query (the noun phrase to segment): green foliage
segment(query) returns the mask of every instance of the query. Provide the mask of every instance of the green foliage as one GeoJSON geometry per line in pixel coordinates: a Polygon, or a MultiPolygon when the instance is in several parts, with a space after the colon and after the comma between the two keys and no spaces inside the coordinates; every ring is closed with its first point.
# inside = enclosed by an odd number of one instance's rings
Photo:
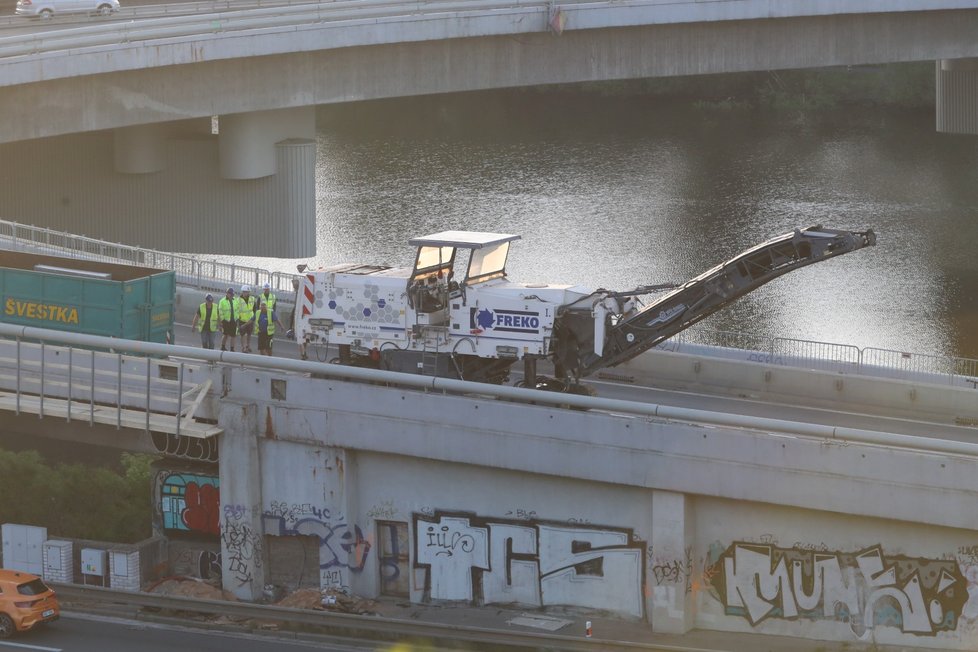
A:
{"type": "Polygon", "coordinates": [[[0,493],[5,499],[0,502],[0,522],[22,523],[47,527],[51,536],[88,539],[125,543],[136,542],[151,535],[152,511],[150,473],[151,456],[123,454],[121,462],[124,469],[124,475],[105,469],[73,464],[47,465],[36,451],[14,452],[0,450],[0,493]]]}

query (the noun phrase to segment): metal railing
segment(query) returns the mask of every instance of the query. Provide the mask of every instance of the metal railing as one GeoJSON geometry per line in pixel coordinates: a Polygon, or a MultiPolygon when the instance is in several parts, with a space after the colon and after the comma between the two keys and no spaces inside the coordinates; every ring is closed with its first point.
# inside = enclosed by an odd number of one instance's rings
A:
{"type": "Polygon", "coordinates": [[[965,387],[978,388],[978,359],[914,353],[871,347],[862,348],[852,345],[779,337],[771,338],[734,332],[714,330],[693,327],[675,336],[658,347],[665,350],[677,351],[688,344],[729,349],[731,354],[725,356],[752,361],[823,371],[902,380],[916,380],[965,387]]]}
{"type": "MultiPolygon", "coordinates": [[[[545,16],[558,9],[572,13],[575,29],[601,28],[663,22],[698,22],[704,20],[703,5],[717,6],[706,20],[732,20],[767,19],[773,17],[771,3],[767,1],[719,0],[704,4],[701,0],[641,0],[619,1],[563,0],[557,3],[552,0],[430,0],[425,2],[394,0],[335,0],[331,2],[264,3],[246,2],[239,6],[225,2],[190,3],[185,13],[181,5],[175,10],[158,6],[125,8],[120,11],[122,17],[130,20],[111,20],[72,27],[0,37],[0,57],[31,56],[39,53],[62,52],[73,56],[85,48],[138,43],[153,40],[198,38],[219,39],[224,33],[245,30],[277,30],[344,21],[356,22],[392,19],[416,19],[420,16],[456,22],[460,15],[476,16],[497,12],[545,16]]],[[[937,0],[906,0],[898,6],[888,7],[886,11],[920,11],[978,7],[978,2],[962,8],[961,1],[941,3],[937,0]]],[[[506,23],[505,34],[548,30],[547,21],[515,20],[506,23]]],[[[787,4],[773,15],[792,17],[838,13],[840,9],[799,8],[787,4]]],[[[849,0],[844,13],[879,12],[879,0],[849,0]]]]}
{"type": "Polygon", "coordinates": [[[0,247],[16,251],[26,250],[68,257],[176,271],[178,284],[202,290],[215,290],[222,293],[226,287],[248,284],[260,287],[267,281],[274,290],[291,294],[294,290],[292,283],[295,274],[204,259],[195,256],[171,253],[111,242],[6,220],[0,220],[0,247]]]}
{"type": "Polygon", "coordinates": [[[17,338],[12,340],[0,338],[0,408],[20,413],[36,414],[40,417],[59,417],[68,422],[76,421],[130,428],[195,437],[205,437],[220,431],[216,427],[199,425],[194,418],[197,409],[210,390],[212,380],[195,381],[191,368],[184,362],[176,362],[143,356],[78,348],[17,338]]]}

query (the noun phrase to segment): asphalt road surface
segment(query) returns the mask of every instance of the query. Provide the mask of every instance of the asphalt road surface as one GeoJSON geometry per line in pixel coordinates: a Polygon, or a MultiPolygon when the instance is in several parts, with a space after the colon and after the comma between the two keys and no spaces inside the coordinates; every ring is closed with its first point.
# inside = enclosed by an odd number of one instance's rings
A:
{"type": "Polygon", "coordinates": [[[311,642],[272,636],[217,632],[200,628],[180,627],[77,614],[65,614],[60,620],[4,641],[0,641],[0,652],[171,652],[182,650],[189,652],[267,652],[271,650],[285,652],[360,651],[377,649],[377,643],[327,639],[311,642]]]}

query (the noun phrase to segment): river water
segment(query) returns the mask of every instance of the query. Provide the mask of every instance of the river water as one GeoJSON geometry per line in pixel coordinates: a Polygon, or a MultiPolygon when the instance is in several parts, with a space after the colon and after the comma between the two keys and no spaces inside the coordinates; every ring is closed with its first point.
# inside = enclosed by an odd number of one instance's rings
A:
{"type": "Polygon", "coordinates": [[[750,246],[794,228],[815,225],[877,232],[879,245],[787,274],[702,323],[707,328],[978,359],[978,137],[935,134],[932,112],[889,114],[863,109],[815,118],[747,111],[705,112],[693,110],[688,102],[666,102],[661,99],[549,93],[480,93],[320,108],[318,117],[317,258],[310,260],[237,259],[241,262],[292,272],[297,261],[319,265],[346,262],[410,265],[414,251],[406,243],[410,237],[450,229],[519,233],[524,238],[512,248],[507,270],[514,280],[575,284],[625,290],[641,284],[684,281],[750,246]]]}

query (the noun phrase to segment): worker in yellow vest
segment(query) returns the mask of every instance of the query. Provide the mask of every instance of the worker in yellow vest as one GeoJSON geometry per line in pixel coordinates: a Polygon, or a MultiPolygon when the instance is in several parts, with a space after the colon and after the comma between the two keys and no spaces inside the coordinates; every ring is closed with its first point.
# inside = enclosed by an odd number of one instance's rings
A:
{"type": "Polygon", "coordinates": [[[230,352],[235,350],[234,345],[237,332],[237,311],[235,295],[233,288],[227,288],[225,297],[218,302],[218,314],[221,322],[222,332],[221,350],[225,352],[230,337],[230,352]]]}
{"type": "Polygon", "coordinates": [[[268,306],[269,310],[274,312],[277,299],[276,295],[270,291],[270,284],[267,282],[263,284],[263,290],[258,299],[260,303],[268,306]]]}
{"type": "Polygon", "coordinates": [[[242,285],[240,295],[237,300],[236,310],[238,322],[238,331],[241,342],[241,348],[242,352],[251,353],[250,344],[251,338],[254,328],[254,324],[256,305],[256,298],[251,295],[251,289],[249,285],[242,285]]]}
{"type": "Polygon", "coordinates": [[[198,311],[194,316],[192,323],[192,329],[197,328],[199,322],[199,329],[202,347],[206,349],[214,349],[215,334],[218,330],[219,321],[218,309],[213,303],[213,295],[209,293],[205,297],[205,301],[200,304],[198,311]]]}
{"type": "Polygon", "coordinates": [[[277,315],[267,304],[262,303],[259,308],[255,321],[257,332],[259,353],[268,356],[272,356],[272,343],[274,335],[276,331],[276,325],[284,330],[284,328],[277,315]]]}

